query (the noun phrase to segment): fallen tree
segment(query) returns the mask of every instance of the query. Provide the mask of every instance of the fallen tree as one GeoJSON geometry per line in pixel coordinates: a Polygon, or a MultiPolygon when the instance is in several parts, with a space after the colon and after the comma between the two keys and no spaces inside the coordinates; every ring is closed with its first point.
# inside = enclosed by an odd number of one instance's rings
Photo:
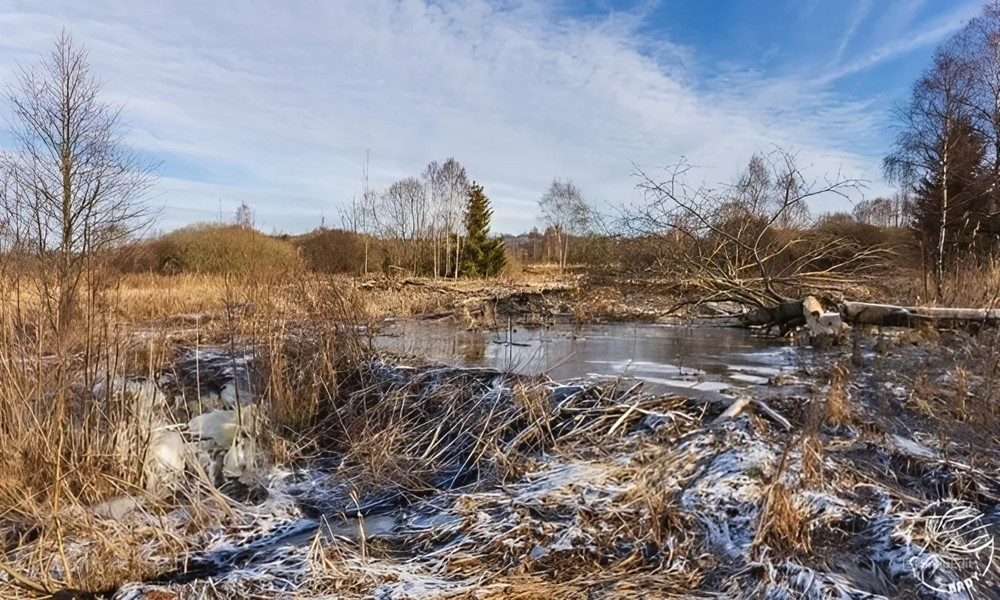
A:
{"type": "Polygon", "coordinates": [[[809,296],[801,300],[784,302],[769,308],[758,308],[741,315],[741,321],[745,326],[767,328],[778,327],[782,334],[797,327],[805,327],[813,333],[835,333],[845,325],[868,325],[894,327],[917,327],[925,323],[937,327],[966,328],[981,326],[1000,326],[1000,309],[984,308],[912,307],[864,302],[842,301],[828,312],[817,298],[809,296]]]}
{"type": "Polygon", "coordinates": [[[840,313],[844,321],[856,325],[869,325],[913,327],[923,323],[931,323],[937,326],[959,326],[980,325],[997,326],[1000,321],[1000,309],[972,308],[909,307],[859,302],[844,302],[840,304],[840,313]]]}
{"type": "Polygon", "coordinates": [[[731,183],[717,188],[690,185],[693,167],[682,161],[665,170],[665,177],[655,177],[637,168],[636,174],[645,199],[640,205],[622,208],[620,226],[626,234],[643,240],[652,248],[657,270],[677,283],[691,300],[674,307],[707,302],[732,302],[759,310],[759,324],[786,323],[801,316],[800,297],[838,292],[849,285],[871,279],[885,264],[892,251],[882,244],[863,244],[847,236],[831,234],[811,226],[807,203],[816,198],[851,198],[865,183],[840,175],[809,179],[797,165],[795,155],[779,149],[765,155],[755,153],[746,169],[731,183]]]}

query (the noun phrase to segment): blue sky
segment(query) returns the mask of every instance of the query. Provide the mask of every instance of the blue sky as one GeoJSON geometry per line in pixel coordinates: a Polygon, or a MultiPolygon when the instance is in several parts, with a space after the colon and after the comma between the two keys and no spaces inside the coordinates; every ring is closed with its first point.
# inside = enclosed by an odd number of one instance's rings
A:
{"type": "MultiPolygon", "coordinates": [[[[755,150],[781,146],[795,151],[812,177],[838,171],[872,181],[865,195],[887,193],[878,164],[891,143],[890,110],[927,64],[935,46],[979,12],[982,2],[914,0],[629,1],[441,0],[242,0],[138,2],[119,0],[0,1],[0,77],[7,79],[14,64],[35,61],[64,26],[89,48],[93,68],[107,79],[107,98],[124,103],[132,130],[129,142],[163,164],[154,200],[163,207],[160,228],[230,216],[243,200],[252,206],[262,229],[296,232],[339,222],[338,207],[360,191],[364,154],[370,150],[373,187],[420,172],[427,161],[455,156],[494,200],[495,229],[514,233],[536,225],[536,201],[553,178],[572,178],[594,203],[604,207],[637,200],[632,163],[651,170],[685,156],[700,168],[697,176],[710,185],[730,179],[755,150]]],[[[839,199],[814,203],[814,211],[850,208],[839,199]]],[[[10,139],[0,130],[0,146],[10,139]]]]}

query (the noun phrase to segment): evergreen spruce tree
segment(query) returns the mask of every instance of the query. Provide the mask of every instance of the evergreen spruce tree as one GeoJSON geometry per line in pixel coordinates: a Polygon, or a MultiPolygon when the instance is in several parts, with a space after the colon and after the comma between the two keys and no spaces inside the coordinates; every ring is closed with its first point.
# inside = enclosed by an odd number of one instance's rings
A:
{"type": "Polygon", "coordinates": [[[987,152],[986,141],[967,118],[958,118],[953,126],[947,141],[949,157],[948,161],[947,197],[944,192],[944,171],[939,167],[920,180],[916,186],[912,218],[914,228],[930,243],[932,248],[938,248],[941,233],[946,232],[945,261],[953,259],[974,248],[978,238],[984,242],[995,236],[996,226],[989,189],[985,156],[987,152]],[[944,197],[948,198],[948,215],[942,214],[944,197]]]}
{"type": "Polygon", "coordinates": [[[463,249],[462,274],[471,277],[490,277],[499,274],[507,263],[502,239],[490,237],[490,223],[492,212],[489,199],[484,193],[482,186],[473,182],[469,190],[465,221],[467,235],[463,249]]]}

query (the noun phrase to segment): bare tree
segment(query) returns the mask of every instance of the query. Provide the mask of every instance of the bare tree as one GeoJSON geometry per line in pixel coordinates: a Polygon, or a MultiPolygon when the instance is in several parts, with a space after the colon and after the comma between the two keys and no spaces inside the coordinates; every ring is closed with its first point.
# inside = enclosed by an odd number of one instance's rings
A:
{"type": "Polygon", "coordinates": [[[556,235],[560,270],[565,270],[567,263],[571,237],[585,233],[590,223],[591,211],[580,190],[571,180],[562,181],[556,178],[545,193],[539,200],[540,217],[543,224],[551,228],[556,235]]]}
{"type": "Polygon", "coordinates": [[[892,221],[891,226],[896,227],[905,227],[912,217],[913,203],[909,190],[905,188],[895,191],[890,200],[892,211],[892,221]]]}
{"type": "Polygon", "coordinates": [[[124,242],[149,225],[154,215],[146,201],[155,168],[123,142],[127,131],[122,118],[122,108],[100,100],[104,82],[91,72],[86,50],[75,44],[71,36],[63,31],[50,54],[35,65],[19,67],[6,90],[11,112],[10,127],[15,147],[12,171],[23,199],[13,217],[25,223],[24,239],[40,264],[36,273],[41,285],[42,296],[56,331],[63,331],[71,320],[77,294],[86,267],[95,256],[124,242]]]}
{"type": "Polygon", "coordinates": [[[21,217],[24,213],[24,197],[15,171],[16,163],[8,153],[0,152],[0,287],[8,282],[8,276],[11,265],[23,250],[25,220],[21,217]]]}
{"type": "Polygon", "coordinates": [[[854,217],[858,222],[880,227],[889,227],[898,222],[895,212],[895,207],[892,199],[883,197],[863,200],[856,203],[852,212],[854,217]]]}
{"type": "Polygon", "coordinates": [[[773,202],[772,193],[773,186],[772,171],[764,155],[758,152],[753,154],[746,169],[739,174],[733,186],[735,201],[750,214],[757,216],[762,216],[770,209],[773,202]]]}
{"type": "Polygon", "coordinates": [[[420,180],[413,176],[394,183],[377,198],[377,207],[374,214],[380,235],[395,247],[398,262],[407,263],[415,273],[420,253],[418,247],[421,242],[427,239],[429,220],[429,214],[426,190],[420,180]]]}
{"type": "Polygon", "coordinates": [[[245,229],[253,229],[255,225],[255,216],[253,211],[246,202],[242,202],[237,208],[234,218],[234,224],[245,229]]]}
{"type": "Polygon", "coordinates": [[[968,87],[958,98],[965,108],[977,131],[987,142],[990,183],[989,190],[993,205],[990,209],[994,212],[1000,210],[1000,150],[1000,3],[994,1],[986,4],[981,14],[973,19],[947,44],[948,52],[956,58],[968,78],[962,82],[968,87]]]}
{"type": "Polygon", "coordinates": [[[641,205],[623,208],[620,221],[624,231],[633,237],[662,245],[667,254],[660,264],[665,274],[699,292],[699,301],[727,300],[758,308],[771,308],[806,292],[833,289],[853,281],[879,252],[849,247],[850,243],[840,239],[810,240],[799,230],[782,228],[778,225],[789,211],[797,210],[811,199],[832,196],[846,197],[863,185],[862,181],[840,175],[819,179],[808,179],[796,165],[794,155],[779,149],[754,161],[771,173],[768,185],[747,189],[749,179],[737,176],[736,183],[724,186],[721,191],[702,185],[696,187],[688,184],[693,169],[685,160],[665,169],[665,179],[655,178],[640,169],[636,171],[645,200],[641,205]]]}
{"type": "Polygon", "coordinates": [[[431,200],[436,234],[444,239],[444,273],[458,276],[460,260],[460,248],[464,208],[470,185],[466,170],[458,161],[451,157],[441,163],[433,161],[427,166],[423,174],[431,200]],[[454,262],[452,262],[451,241],[454,237],[456,243],[454,262]]]}
{"type": "MultiPolygon", "coordinates": [[[[439,274],[439,239],[443,236],[447,239],[447,230],[443,223],[445,219],[443,194],[444,190],[443,170],[441,164],[434,160],[428,164],[421,176],[424,183],[426,192],[429,196],[431,219],[431,235],[433,239],[433,275],[436,279],[439,274]]],[[[445,252],[446,262],[450,255],[446,248],[445,252]]]]}
{"type": "MultiPolygon", "coordinates": [[[[758,218],[764,217],[781,209],[779,217],[775,223],[777,227],[789,228],[802,227],[808,224],[811,217],[807,203],[798,203],[786,204],[787,199],[799,195],[801,182],[797,175],[797,168],[792,160],[774,160],[776,154],[766,155],[758,152],[752,155],[745,170],[741,172],[729,187],[733,200],[733,207],[739,207],[740,212],[758,218]]],[[[786,153],[785,158],[794,158],[786,153]]]]}

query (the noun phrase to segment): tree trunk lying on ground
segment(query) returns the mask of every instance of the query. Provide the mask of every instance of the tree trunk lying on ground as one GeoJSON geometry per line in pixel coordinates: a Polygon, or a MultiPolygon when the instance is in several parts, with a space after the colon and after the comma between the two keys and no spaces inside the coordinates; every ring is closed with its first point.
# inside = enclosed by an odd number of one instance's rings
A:
{"type": "Polygon", "coordinates": [[[890,326],[914,327],[923,322],[939,325],[961,326],[978,325],[997,326],[1000,322],[1000,310],[996,309],[919,307],[907,307],[857,302],[843,302],[840,306],[840,312],[845,322],[853,324],[864,324],[890,326]]]}
{"type": "Polygon", "coordinates": [[[900,327],[916,327],[923,323],[938,326],[964,328],[980,326],[1000,326],[1000,309],[910,307],[882,304],[845,301],[840,303],[835,312],[825,312],[820,302],[811,296],[801,300],[786,302],[769,309],[757,309],[746,314],[741,318],[746,326],[777,327],[784,333],[795,327],[806,326],[812,331],[835,333],[842,323],[853,325],[870,325],[900,327]]]}

